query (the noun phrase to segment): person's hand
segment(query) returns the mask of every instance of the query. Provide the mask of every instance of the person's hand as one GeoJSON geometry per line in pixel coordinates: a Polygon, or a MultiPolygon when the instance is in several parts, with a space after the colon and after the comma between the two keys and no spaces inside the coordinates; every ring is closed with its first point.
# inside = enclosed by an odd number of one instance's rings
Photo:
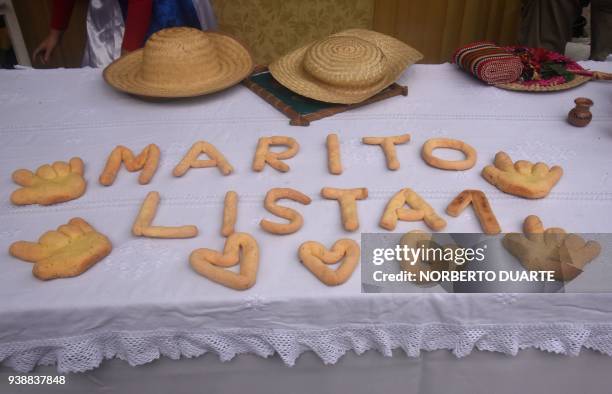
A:
{"type": "Polygon", "coordinates": [[[48,64],[48,63],[53,52],[56,47],[61,39],[62,31],[54,29],[51,29],[49,33],[45,39],[38,46],[33,53],[33,59],[35,62],[39,56],[42,64],[48,64]]]}
{"type": "Polygon", "coordinates": [[[545,163],[539,162],[535,164],[524,160],[520,160],[513,163],[511,158],[505,152],[501,151],[496,154],[494,161],[494,165],[489,165],[484,168],[481,175],[489,182],[497,187],[503,192],[522,197],[533,199],[541,198],[545,197],[559,180],[563,174],[562,168],[558,166],[554,166],[550,169],[545,163]]]}
{"type": "Polygon", "coordinates": [[[503,246],[514,256],[518,259],[525,268],[530,271],[554,271],[554,276],[556,280],[570,281],[581,273],[585,265],[597,257],[601,250],[599,243],[592,241],[585,242],[583,238],[575,234],[567,234],[562,228],[549,228],[545,230],[541,221],[537,216],[531,215],[524,220],[523,230],[524,234],[510,233],[505,236],[502,241],[503,246]]]}
{"type": "Polygon", "coordinates": [[[35,263],[33,273],[38,279],[45,280],[77,276],[108,255],[112,249],[112,245],[106,236],[98,232],[82,218],[73,218],[66,224],[59,226],[57,230],[45,232],[37,242],[17,241],[11,245],[9,251],[11,255],[25,261],[35,263]]]}
{"type": "Polygon", "coordinates": [[[53,165],[46,164],[38,168],[35,173],[25,169],[16,170],[12,175],[13,181],[22,187],[16,190],[12,193],[10,198],[12,203],[16,205],[24,205],[33,204],[50,205],[75,199],[83,195],[86,189],[86,182],[83,176],[83,171],[84,164],[80,158],[76,157],[69,160],[69,163],[59,161],[52,164],[53,165]]]}

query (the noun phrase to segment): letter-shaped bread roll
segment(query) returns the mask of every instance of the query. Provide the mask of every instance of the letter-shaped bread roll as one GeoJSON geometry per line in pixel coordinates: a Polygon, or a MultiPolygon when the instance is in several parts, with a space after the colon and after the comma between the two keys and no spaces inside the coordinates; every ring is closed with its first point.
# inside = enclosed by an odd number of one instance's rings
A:
{"type": "Polygon", "coordinates": [[[225,196],[224,203],[223,215],[222,226],[221,232],[222,236],[227,237],[233,233],[234,233],[234,229],[237,218],[238,194],[234,191],[228,191],[225,196]]]}
{"type": "Polygon", "coordinates": [[[188,152],[173,170],[173,175],[176,177],[181,177],[191,168],[199,168],[218,167],[219,171],[224,175],[228,175],[233,172],[233,168],[226,159],[221,152],[216,149],[214,145],[204,141],[199,141],[194,143],[188,152]],[[199,160],[198,157],[202,154],[206,154],[210,159],[206,160],[199,160]]]}
{"type": "Polygon", "coordinates": [[[364,137],[362,140],[363,143],[369,145],[380,145],[386,158],[387,168],[391,170],[396,170],[400,168],[400,163],[397,156],[395,145],[399,144],[403,144],[410,141],[410,134],[406,134],[402,135],[386,137],[364,137]]]}
{"type": "Polygon", "coordinates": [[[445,138],[434,138],[426,141],[422,148],[422,157],[427,164],[433,167],[446,170],[466,170],[471,168],[475,165],[477,158],[477,152],[473,147],[463,141],[445,138]],[[455,161],[441,159],[433,155],[433,150],[438,148],[444,148],[458,150],[462,152],[467,157],[463,160],[455,161]]]}
{"type": "Polygon", "coordinates": [[[294,157],[297,153],[299,149],[299,145],[296,140],[290,137],[282,136],[274,136],[272,137],[263,137],[259,139],[252,166],[252,169],[257,172],[262,171],[266,164],[267,164],[281,172],[286,172],[291,168],[285,163],[282,160],[288,159],[294,157]],[[270,146],[287,146],[286,150],[282,152],[276,152],[270,151],[270,146]]]}
{"type": "Polygon", "coordinates": [[[109,186],[114,183],[122,162],[124,163],[125,167],[129,172],[141,171],[138,182],[143,185],[148,184],[154,175],[158,167],[160,158],[160,152],[159,147],[155,144],[150,144],[143,149],[139,155],[135,157],[132,151],[128,148],[120,145],[115,148],[109,156],[104,169],[99,178],[100,185],[109,186]]]}
{"type": "Polygon", "coordinates": [[[477,217],[485,234],[497,234],[501,232],[501,228],[496,218],[485,194],[479,190],[464,190],[456,197],[451,202],[445,211],[451,216],[457,217],[468,205],[472,204],[477,217]]]}
{"type": "Polygon", "coordinates": [[[359,227],[359,221],[357,209],[356,200],[366,199],[368,196],[368,189],[366,188],[343,189],[324,187],[321,191],[321,196],[324,198],[337,200],[340,206],[341,212],[341,216],[344,229],[348,231],[356,231],[359,227]]]}
{"type": "Polygon", "coordinates": [[[415,192],[409,188],[405,188],[396,193],[389,201],[381,218],[379,225],[383,228],[392,231],[395,229],[398,220],[407,221],[415,221],[424,220],[427,225],[433,230],[438,231],[442,229],[446,226],[446,222],[438,215],[432,207],[415,192]],[[402,208],[407,204],[409,208],[402,208]]]}
{"type": "Polygon", "coordinates": [[[191,225],[168,227],[170,226],[153,226],[152,223],[156,214],[160,200],[160,196],[158,192],[152,190],[146,197],[142,205],[132,228],[132,232],[135,236],[139,236],[153,238],[191,238],[197,236],[198,230],[196,226],[191,225]]]}
{"type": "Polygon", "coordinates": [[[289,199],[307,205],[311,203],[311,199],[304,194],[296,190],[289,188],[275,188],[268,191],[265,198],[264,205],[267,210],[277,216],[287,219],[290,222],[286,224],[277,223],[262,219],[259,225],[266,231],[275,234],[289,234],[294,233],[302,227],[303,223],[303,218],[300,213],[290,208],[277,205],[276,201],[280,199],[289,199]]]}
{"type": "Polygon", "coordinates": [[[327,136],[326,143],[328,159],[328,169],[331,174],[337,175],[342,174],[343,168],[342,168],[340,148],[339,139],[337,134],[333,133],[327,136]]]}

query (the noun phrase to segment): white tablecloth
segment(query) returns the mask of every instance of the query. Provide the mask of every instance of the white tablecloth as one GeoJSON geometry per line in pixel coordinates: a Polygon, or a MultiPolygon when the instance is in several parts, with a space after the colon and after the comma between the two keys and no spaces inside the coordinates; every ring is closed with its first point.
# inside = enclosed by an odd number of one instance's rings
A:
{"type": "MultiPolygon", "coordinates": [[[[609,84],[593,82],[563,93],[529,95],[486,87],[449,65],[411,67],[399,82],[409,85],[409,94],[313,123],[309,128],[290,127],[286,118],[241,85],[210,97],[172,102],[146,102],[118,93],[105,85],[99,69],[0,71],[0,251],[16,240],[30,240],[78,215],[86,219],[113,241],[113,253],[80,277],[41,283],[30,274],[31,266],[3,253],[0,263],[0,362],[19,371],[29,371],[38,364],[57,364],[58,371],[81,371],[97,367],[104,358],[120,357],[135,366],[160,357],[196,356],[213,351],[224,360],[245,352],[266,356],[276,352],[290,366],[303,351],[312,350],[327,363],[334,363],[348,350],[379,349],[384,355],[399,347],[412,356],[421,350],[450,349],[460,357],[476,348],[515,354],[520,348],[533,347],[566,354],[577,354],[583,346],[612,355],[612,294],[361,294],[359,271],[346,284],[330,289],[319,282],[297,260],[297,247],[307,239],[330,245],[342,236],[359,240],[360,234],[342,231],[337,203],[319,197],[321,187],[369,187],[370,197],[358,203],[362,232],[380,232],[377,223],[387,200],[402,187],[413,187],[441,214],[451,199],[464,188],[478,188],[486,192],[504,231],[519,231],[526,215],[538,214],[547,226],[559,226],[575,232],[610,232],[612,228],[612,179],[610,172],[612,145],[612,93],[609,84]],[[198,247],[223,248],[220,231],[223,196],[230,189],[240,194],[238,230],[252,234],[259,241],[261,262],[256,286],[239,293],[211,282],[193,272],[188,263],[189,252],[198,247]],[[16,168],[29,168],[74,156],[81,156],[86,163],[87,193],[80,199],[48,207],[12,207],[8,197],[15,187],[10,176],[16,168]],[[503,194],[481,178],[480,171],[502,149],[516,159],[539,160],[563,166],[565,175],[546,199],[530,201],[503,194]],[[149,186],[137,185],[137,175],[122,170],[113,186],[101,187],[96,181],[112,148],[121,143],[139,152],[147,143],[157,143],[163,152],[160,167],[149,186]],[[275,219],[262,206],[266,191],[274,187],[294,187],[314,199],[310,206],[293,205],[305,216],[304,228],[286,237],[267,234],[257,226],[261,218],[275,219]],[[478,149],[478,165],[466,172],[446,172],[428,167],[419,157],[423,141],[435,136],[460,138],[478,149]],[[155,189],[163,198],[156,221],[165,225],[196,224],[201,235],[191,240],[156,240],[132,237],[130,229],[145,194],[155,189]],[[299,154],[288,162],[292,170],[284,175],[268,167],[259,174],[249,169],[259,136],[286,135],[296,138],[301,146],[299,154]],[[193,169],[180,179],[170,173],[192,143],[202,139],[212,143],[227,157],[237,172],[224,178],[216,169],[193,169]],[[406,134],[412,134],[412,142],[397,148],[402,168],[393,172],[386,169],[380,148],[361,145],[361,136],[406,134]],[[592,124],[582,130],[566,124],[566,116],[577,96],[586,96],[594,100],[592,124]],[[340,134],[344,173],[340,176],[329,175],[326,165],[325,136],[332,131],[340,134]]],[[[478,221],[466,213],[458,218],[447,217],[449,232],[478,232],[478,221]]],[[[584,66],[612,72],[612,64],[583,62],[584,66]]],[[[423,224],[400,222],[397,231],[425,228],[423,224]]],[[[595,274],[611,262],[599,260],[588,267],[595,274]]]]}

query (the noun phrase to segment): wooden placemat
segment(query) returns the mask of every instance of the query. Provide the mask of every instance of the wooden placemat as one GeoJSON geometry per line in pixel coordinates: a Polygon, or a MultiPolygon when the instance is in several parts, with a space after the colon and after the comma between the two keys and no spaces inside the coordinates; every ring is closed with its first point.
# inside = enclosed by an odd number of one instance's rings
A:
{"type": "Polygon", "coordinates": [[[360,103],[354,104],[339,104],[327,103],[311,99],[297,94],[283,86],[274,79],[265,66],[258,66],[253,74],[243,81],[243,84],[256,94],[284,114],[290,119],[290,125],[299,126],[308,126],[310,122],[334,115],[345,111],[396,96],[401,95],[405,96],[409,93],[407,87],[394,83],[382,91],[370,98],[360,103]]]}

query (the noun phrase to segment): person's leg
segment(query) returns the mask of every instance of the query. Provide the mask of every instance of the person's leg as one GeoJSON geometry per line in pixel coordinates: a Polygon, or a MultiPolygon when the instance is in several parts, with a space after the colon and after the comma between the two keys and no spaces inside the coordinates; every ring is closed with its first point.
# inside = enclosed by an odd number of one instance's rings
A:
{"type": "Polygon", "coordinates": [[[571,39],[572,27],[572,23],[576,16],[580,11],[580,6],[578,0],[523,0],[521,14],[522,14],[519,38],[519,44],[530,47],[540,47],[552,50],[560,53],[564,53],[566,43],[571,39]]]}
{"type": "Polygon", "coordinates": [[[591,0],[591,52],[590,59],[595,60],[602,61],[606,59],[608,55],[612,53],[612,0],[591,0]]]}

